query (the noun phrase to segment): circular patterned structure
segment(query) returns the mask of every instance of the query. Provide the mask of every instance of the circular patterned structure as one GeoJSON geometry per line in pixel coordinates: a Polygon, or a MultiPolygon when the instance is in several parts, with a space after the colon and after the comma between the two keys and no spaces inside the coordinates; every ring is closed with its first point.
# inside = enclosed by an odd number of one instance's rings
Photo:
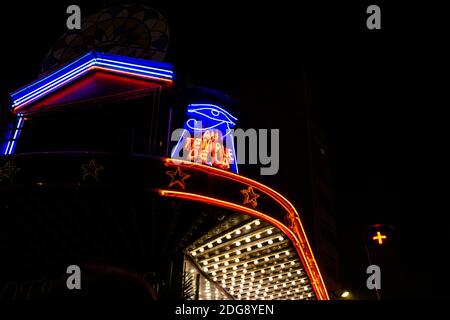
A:
{"type": "Polygon", "coordinates": [[[164,60],[169,41],[169,29],[166,19],[157,11],[147,6],[139,5],[122,5],[104,9],[82,20],[81,30],[68,30],[62,37],[58,39],[45,58],[42,67],[42,72],[46,72],[58,67],[78,56],[88,51],[93,50],[157,61],[164,60]]]}

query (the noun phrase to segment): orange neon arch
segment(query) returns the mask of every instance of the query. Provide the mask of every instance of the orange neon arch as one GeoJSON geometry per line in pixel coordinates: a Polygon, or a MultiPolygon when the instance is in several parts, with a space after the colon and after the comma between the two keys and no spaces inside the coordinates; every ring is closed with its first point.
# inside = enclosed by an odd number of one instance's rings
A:
{"type": "Polygon", "coordinates": [[[285,224],[265,213],[240,205],[227,201],[198,194],[192,193],[168,190],[159,190],[160,195],[205,203],[218,206],[225,208],[234,210],[260,218],[276,226],[286,234],[294,244],[308,275],[311,280],[311,284],[319,300],[329,300],[329,296],[316,261],[314,257],[303,227],[300,220],[299,215],[294,206],[282,195],[268,186],[254,180],[234,173],[198,163],[191,162],[175,159],[166,158],[166,163],[202,171],[208,174],[227,178],[240,183],[244,183],[250,186],[254,187],[263,192],[275,201],[287,211],[290,217],[294,218],[293,226],[288,228],[285,224]]]}

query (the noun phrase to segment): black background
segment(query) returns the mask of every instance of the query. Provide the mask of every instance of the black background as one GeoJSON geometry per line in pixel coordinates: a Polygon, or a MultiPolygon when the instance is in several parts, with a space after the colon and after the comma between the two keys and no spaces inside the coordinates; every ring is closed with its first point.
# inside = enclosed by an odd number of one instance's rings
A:
{"type": "MultiPolygon", "coordinates": [[[[449,297],[446,257],[449,240],[446,221],[448,189],[443,156],[447,153],[445,109],[449,103],[438,98],[448,83],[445,59],[445,43],[448,39],[442,7],[435,4],[412,4],[408,2],[393,4],[334,1],[269,2],[195,1],[140,1],[161,12],[169,22],[171,37],[168,61],[173,62],[177,71],[189,77],[186,81],[224,91],[242,102],[250,101],[254,94],[261,94],[259,101],[271,101],[265,104],[245,104],[248,109],[240,112],[243,127],[289,129],[296,124],[290,116],[292,105],[275,106],[279,94],[295,92],[303,73],[309,77],[312,94],[312,106],[328,136],[338,220],[339,244],[346,283],[355,290],[364,290],[366,262],[361,239],[365,226],[372,223],[389,223],[395,226],[396,245],[396,277],[401,298],[420,298],[449,297]],[[382,30],[367,30],[365,9],[371,4],[378,4],[382,11],[382,30]],[[268,65],[278,77],[268,76],[261,68],[268,65]]],[[[43,58],[56,39],[66,31],[66,9],[69,4],[79,4],[83,15],[89,15],[105,7],[125,2],[116,1],[36,2],[29,4],[18,2],[0,5],[1,18],[0,25],[2,60],[0,68],[0,93],[4,97],[11,91],[36,78],[43,58]]],[[[294,201],[298,202],[295,184],[288,177],[293,165],[286,157],[281,159],[280,173],[270,183],[294,201]]]]}

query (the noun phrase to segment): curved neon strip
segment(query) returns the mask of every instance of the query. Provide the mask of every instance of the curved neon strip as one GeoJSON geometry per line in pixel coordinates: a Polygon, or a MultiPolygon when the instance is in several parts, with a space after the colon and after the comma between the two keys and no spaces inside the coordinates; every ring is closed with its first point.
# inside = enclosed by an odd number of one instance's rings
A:
{"type": "Polygon", "coordinates": [[[212,112],[215,110],[212,108],[199,108],[197,109],[188,109],[187,112],[190,113],[196,113],[204,117],[214,121],[219,121],[232,124],[235,125],[235,123],[229,118],[227,114],[225,114],[226,120],[218,119],[212,117],[207,115],[200,112],[199,111],[205,110],[209,110],[212,112]]]}
{"type": "Polygon", "coordinates": [[[222,137],[226,137],[229,134],[231,130],[228,125],[228,122],[224,121],[221,122],[209,127],[203,128],[204,127],[199,128],[194,125],[193,127],[189,122],[193,121],[197,124],[198,120],[191,118],[186,121],[186,126],[190,129],[194,130],[194,132],[197,131],[203,132],[207,130],[210,130],[219,126],[226,123],[227,125],[227,130],[226,134],[222,137]]]}
{"type": "Polygon", "coordinates": [[[188,109],[188,113],[196,113],[201,116],[209,119],[216,122],[225,123],[235,125],[235,123],[234,122],[227,118],[227,120],[217,119],[201,113],[196,110],[200,110],[199,109],[195,110],[191,109],[188,109]]]}
{"type": "MultiPolygon", "coordinates": [[[[233,120],[238,120],[237,118],[232,115],[227,111],[220,107],[214,104],[200,103],[197,103],[193,104],[189,104],[188,107],[192,106],[193,107],[210,107],[218,109],[227,115],[231,118],[235,119],[233,120]]],[[[188,111],[196,111],[194,110],[189,110],[188,108],[188,111]]]]}
{"type": "MultiPolygon", "coordinates": [[[[295,233],[288,228],[277,220],[262,212],[227,201],[222,200],[197,194],[177,191],[165,190],[158,190],[161,196],[173,197],[188,200],[211,204],[217,206],[236,211],[245,213],[262,219],[278,228],[282,231],[289,237],[292,242],[296,244],[296,249],[297,253],[303,255],[301,247],[296,243],[298,242],[295,233]]],[[[323,296],[321,290],[318,289],[314,277],[310,276],[311,280],[311,284],[314,289],[317,296],[319,300],[328,300],[329,298],[327,294],[323,296]]],[[[309,267],[306,260],[304,262],[306,270],[309,267]]]]}
{"type": "MultiPolygon", "coordinates": [[[[167,158],[165,162],[177,165],[183,165],[187,167],[195,167],[201,171],[221,177],[225,176],[230,179],[240,183],[244,183],[252,186],[262,191],[278,202],[285,210],[295,217],[299,218],[299,214],[295,208],[286,198],[276,191],[269,187],[261,183],[246,177],[227,171],[193,162],[175,159],[171,159],[167,158]]],[[[311,259],[306,258],[302,248],[301,255],[305,264],[305,268],[312,279],[313,284],[316,289],[316,295],[321,297],[325,300],[328,300],[329,298],[323,279],[314,257],[307,237],[300,219],[296,219],[300,229],[296,231],[300,237],[300,241],[305,243],[307,250],[311,255],[311,259]],[[310,259],[319,279],[315,280],[315,277],[311,271],[309,263],[310,259]],[[318,280],[319,283],[313,283],[318,280]],[[319,291],[319,286],[321,287],[319,291]]]]}

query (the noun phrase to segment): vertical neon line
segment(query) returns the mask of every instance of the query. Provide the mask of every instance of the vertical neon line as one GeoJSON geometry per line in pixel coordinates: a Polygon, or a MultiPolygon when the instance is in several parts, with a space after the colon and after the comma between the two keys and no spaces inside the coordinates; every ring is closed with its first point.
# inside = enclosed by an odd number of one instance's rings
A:
{"type": "Polygon", "coordinates": [[[5,155],[9,155],[13,153],[17,140],[24,122],[23,114],[19,114],[17,123],[14,129],[14,133],[12,138],[9,142],[6,150],[5,155]]]}
{"type": "Polygon", "coordinates": [[[172,150],[171,154],[171,158],[178,159],[178,157],[174,157],[174,155],[181,141],[184,140],[186,131],[188,134],[189,132],[185,129],[183,129],[183,132],[175,147],[172,150]]]}
{"type": "Polygon", "coordinates": [[[168,133],[167,139],[166,154],[168,157],[169,155],[169,151],[171,139],[171,134],[172,116],[172,109],[173,108],[169,107],[169,114],[168,129],[167,133],[168,133]]]}
{"type": "Polygon", "coordinates": [[[237,159],[236,153],[235,151],[234,140],[234,136],[231,134],[230,133],[231,139],[232,149],[233,151],[234,163],[233,163],[236,173],[239,174],[237,159]]]}

